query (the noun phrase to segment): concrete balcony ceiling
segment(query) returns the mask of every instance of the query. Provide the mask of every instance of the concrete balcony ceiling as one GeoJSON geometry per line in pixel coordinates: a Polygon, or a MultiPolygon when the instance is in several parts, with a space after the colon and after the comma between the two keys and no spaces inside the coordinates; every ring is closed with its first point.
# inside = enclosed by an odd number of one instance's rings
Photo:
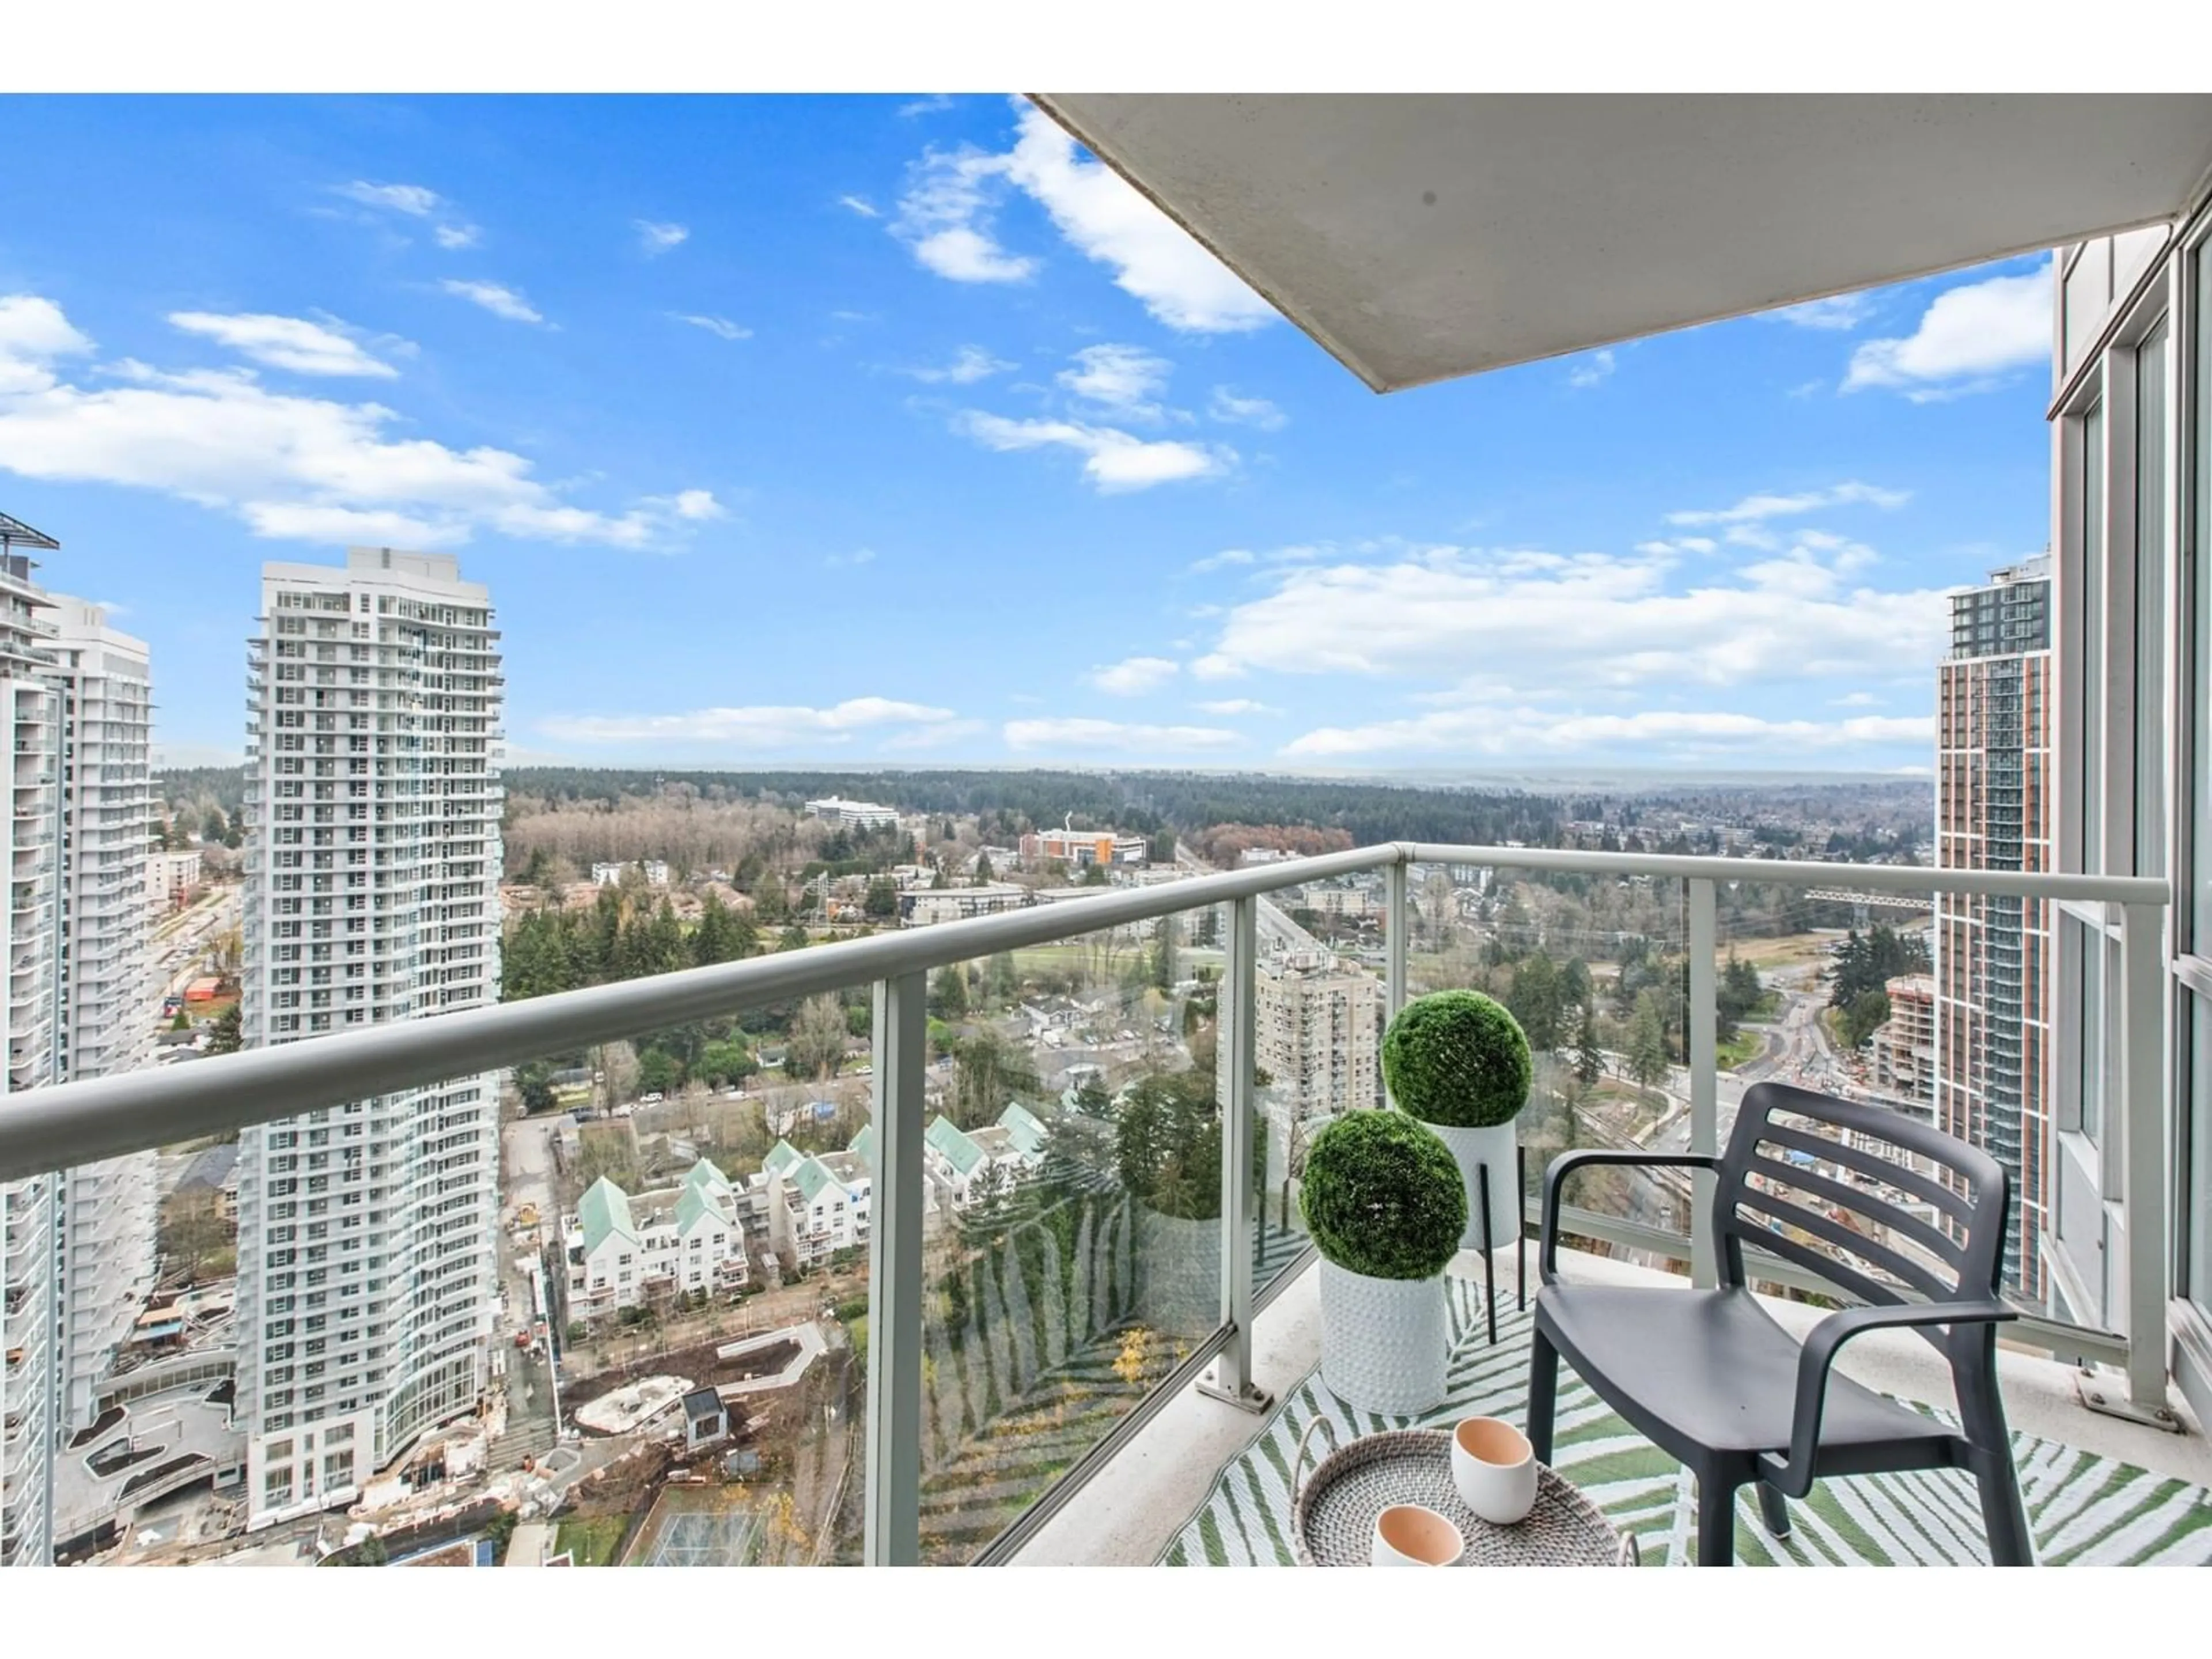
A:
{"type": "Polygon", "coordinates": [[[2212,95],[1209,95],[1043,94],[1039,105],[1376,391],[1392,391],[2052,246],[2173,216],[2212,172],[2212,95]]]}

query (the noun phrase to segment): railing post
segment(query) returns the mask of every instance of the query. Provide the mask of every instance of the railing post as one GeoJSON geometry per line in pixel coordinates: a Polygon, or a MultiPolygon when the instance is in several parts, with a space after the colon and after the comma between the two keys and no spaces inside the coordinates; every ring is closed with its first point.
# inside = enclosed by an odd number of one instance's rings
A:
{"type": "Polygon", "coordinates": [[[1223,1115],[1222,1158],[1221,1320],[1229,1334],[1215,1365],[1200,1386],[1200,1392],[1252,1412],[1263,1411],[1273,1402],[1251,1380],[1255,1245],[1253,1161],[1255,1135],[1255,1004],[1258,899],[1246,896],[1231,902],[1218,1038],[1225,1055],[1227,1083],[1219,1105],[1223,1115]]]}
{"type": "Polygon", "coordinates": [[[866,1408],[864,1562],[871,1566],[918,1564],[921,1406],[924,1174],[922,1156],[927,1030],[925,974],[915,972],[875,982],[873,997],[873,1121],[877,1166],[872,1173],[869,1322],[866,1408]]]}
{"type": "Polygon", "coordinates": [[[1387,1026],[1404,1007],[1407,996],[1407,970],[1411,927],[1409,910],[1409,863],[1403,856],[1386,867],[1386,902],[1388,908],[1385,934],[1386,957],[1384,1019],[1387,1026]]]}
{"type": "MultiPolygon", "coordinates": [[[[1690,1151],[1710,1157],[1717,1152],[1717,889],[1712,878],[1695,878],[1687,880],[1687,1065],[1690,1089],[1690,1151]]],[[[1693,1173],[1693,1200],[1690,1223],[1692,1283],[1700,1288],[1717,1284],[1717,1243],[1705,1222],[1713,1200],[1715,1176],[1701,1170],[1693,1173]]]]}
{"type": "Polygon", "coordinates": [[[2166,1177],[2165,1006],[2167,978],[2162,957],[2164,908],[2154,905],[2130,903],[2118,907],[2121,919],[2121,998],[2118,1109],[2106,1109],[2106,1137],[2118,1128],[2126,1243],[2124,1290],[2129,1401],[2136,1412],[2167,1421],[2167,1217],[2169,1190],[2166,1177]]]}

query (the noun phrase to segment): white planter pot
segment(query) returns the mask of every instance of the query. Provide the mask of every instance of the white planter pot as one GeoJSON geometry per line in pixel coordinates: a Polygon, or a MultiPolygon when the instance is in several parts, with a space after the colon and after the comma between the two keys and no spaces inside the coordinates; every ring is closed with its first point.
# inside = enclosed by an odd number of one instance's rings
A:
{"type": "Polygon", "coordinates": [[[1444,1284],[1441,1276],[1422,1280],[1383,1279],[1354,1273],[1325,1260],[1319,1266],[1323,1329],[1321,1370],[1325,1386],[1352,1407],[1384,1415],[1413,1416],[1432,1410],[1445,1400],[1449,1336],[1444,1284]]]}
{"type": "Polygon", "coordinates": [[[1468,1200],[1468,1225],[1461,1242],[1462,1249],[1480,1249],[1482,1243],[1480,1170],[1487,1165],[1493,1248],[1511,1243],[1521,1231],[1522,1201],[1517,1174],[1516,1125],[1511,1122],[1483,1127],[1463,1127],[1430,1124],[1430,1127],[1451,1152],[1460,1170],[1468,1200]]]}

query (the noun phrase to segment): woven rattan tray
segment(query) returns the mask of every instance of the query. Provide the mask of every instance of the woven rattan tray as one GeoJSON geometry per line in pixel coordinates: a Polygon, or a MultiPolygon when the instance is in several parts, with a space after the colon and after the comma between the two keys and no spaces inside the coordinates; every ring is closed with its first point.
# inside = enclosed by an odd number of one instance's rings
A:
{"type": "Polygon", "coordinates": [[[1536,1503],[1526,1520],[1510,1527],[1493,1526],[1474,1515],[1460,1498],[1451,1474],[1451,1435],[1443,1430],[1389,1431],[1361,1437],[1341,1447],[1325,1419],[1316,1416],[1301,1436],[1292,1477],[1303,1471],[1315,1430],[1325,1429],[1334,1449],[1297,1486],[1293,1511],[1293,1540],[1297,1559],[1304,1565],[1364,1566],[1370,1565],[1373,1525],[1383,1509],[1400,1503],[1421,1504],[1451,1519],[1467,1540],[1461,1566],[1628,1566],[1638,1562],[1634,1537],[1617,1530],[1586,1497],[1548,1467],[1540,1467],[1536,1503]]]}

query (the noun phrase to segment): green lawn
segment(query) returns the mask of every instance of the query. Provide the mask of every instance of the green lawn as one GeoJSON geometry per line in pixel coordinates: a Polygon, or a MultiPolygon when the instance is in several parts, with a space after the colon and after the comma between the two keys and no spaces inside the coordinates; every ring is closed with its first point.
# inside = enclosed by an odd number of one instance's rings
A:
{"type": "Polygon", "coordinates": [[[629,1518],[618,1516],[565,1520],[559,1523],[555,1553],[571,1552],[576,1566],[601,1566],[612,1565],[611,1557],[621,1542],[629,1518]]]}
{"type": "Polygon", "coordinates": [[[1735,1037],[1717,1044],[1717,1068],[1723,1071],[1731,1070],[1758,1056],[1764,1047],[1760,1034],[1748,1030],[1741,1030],[1735,1037]]]}

